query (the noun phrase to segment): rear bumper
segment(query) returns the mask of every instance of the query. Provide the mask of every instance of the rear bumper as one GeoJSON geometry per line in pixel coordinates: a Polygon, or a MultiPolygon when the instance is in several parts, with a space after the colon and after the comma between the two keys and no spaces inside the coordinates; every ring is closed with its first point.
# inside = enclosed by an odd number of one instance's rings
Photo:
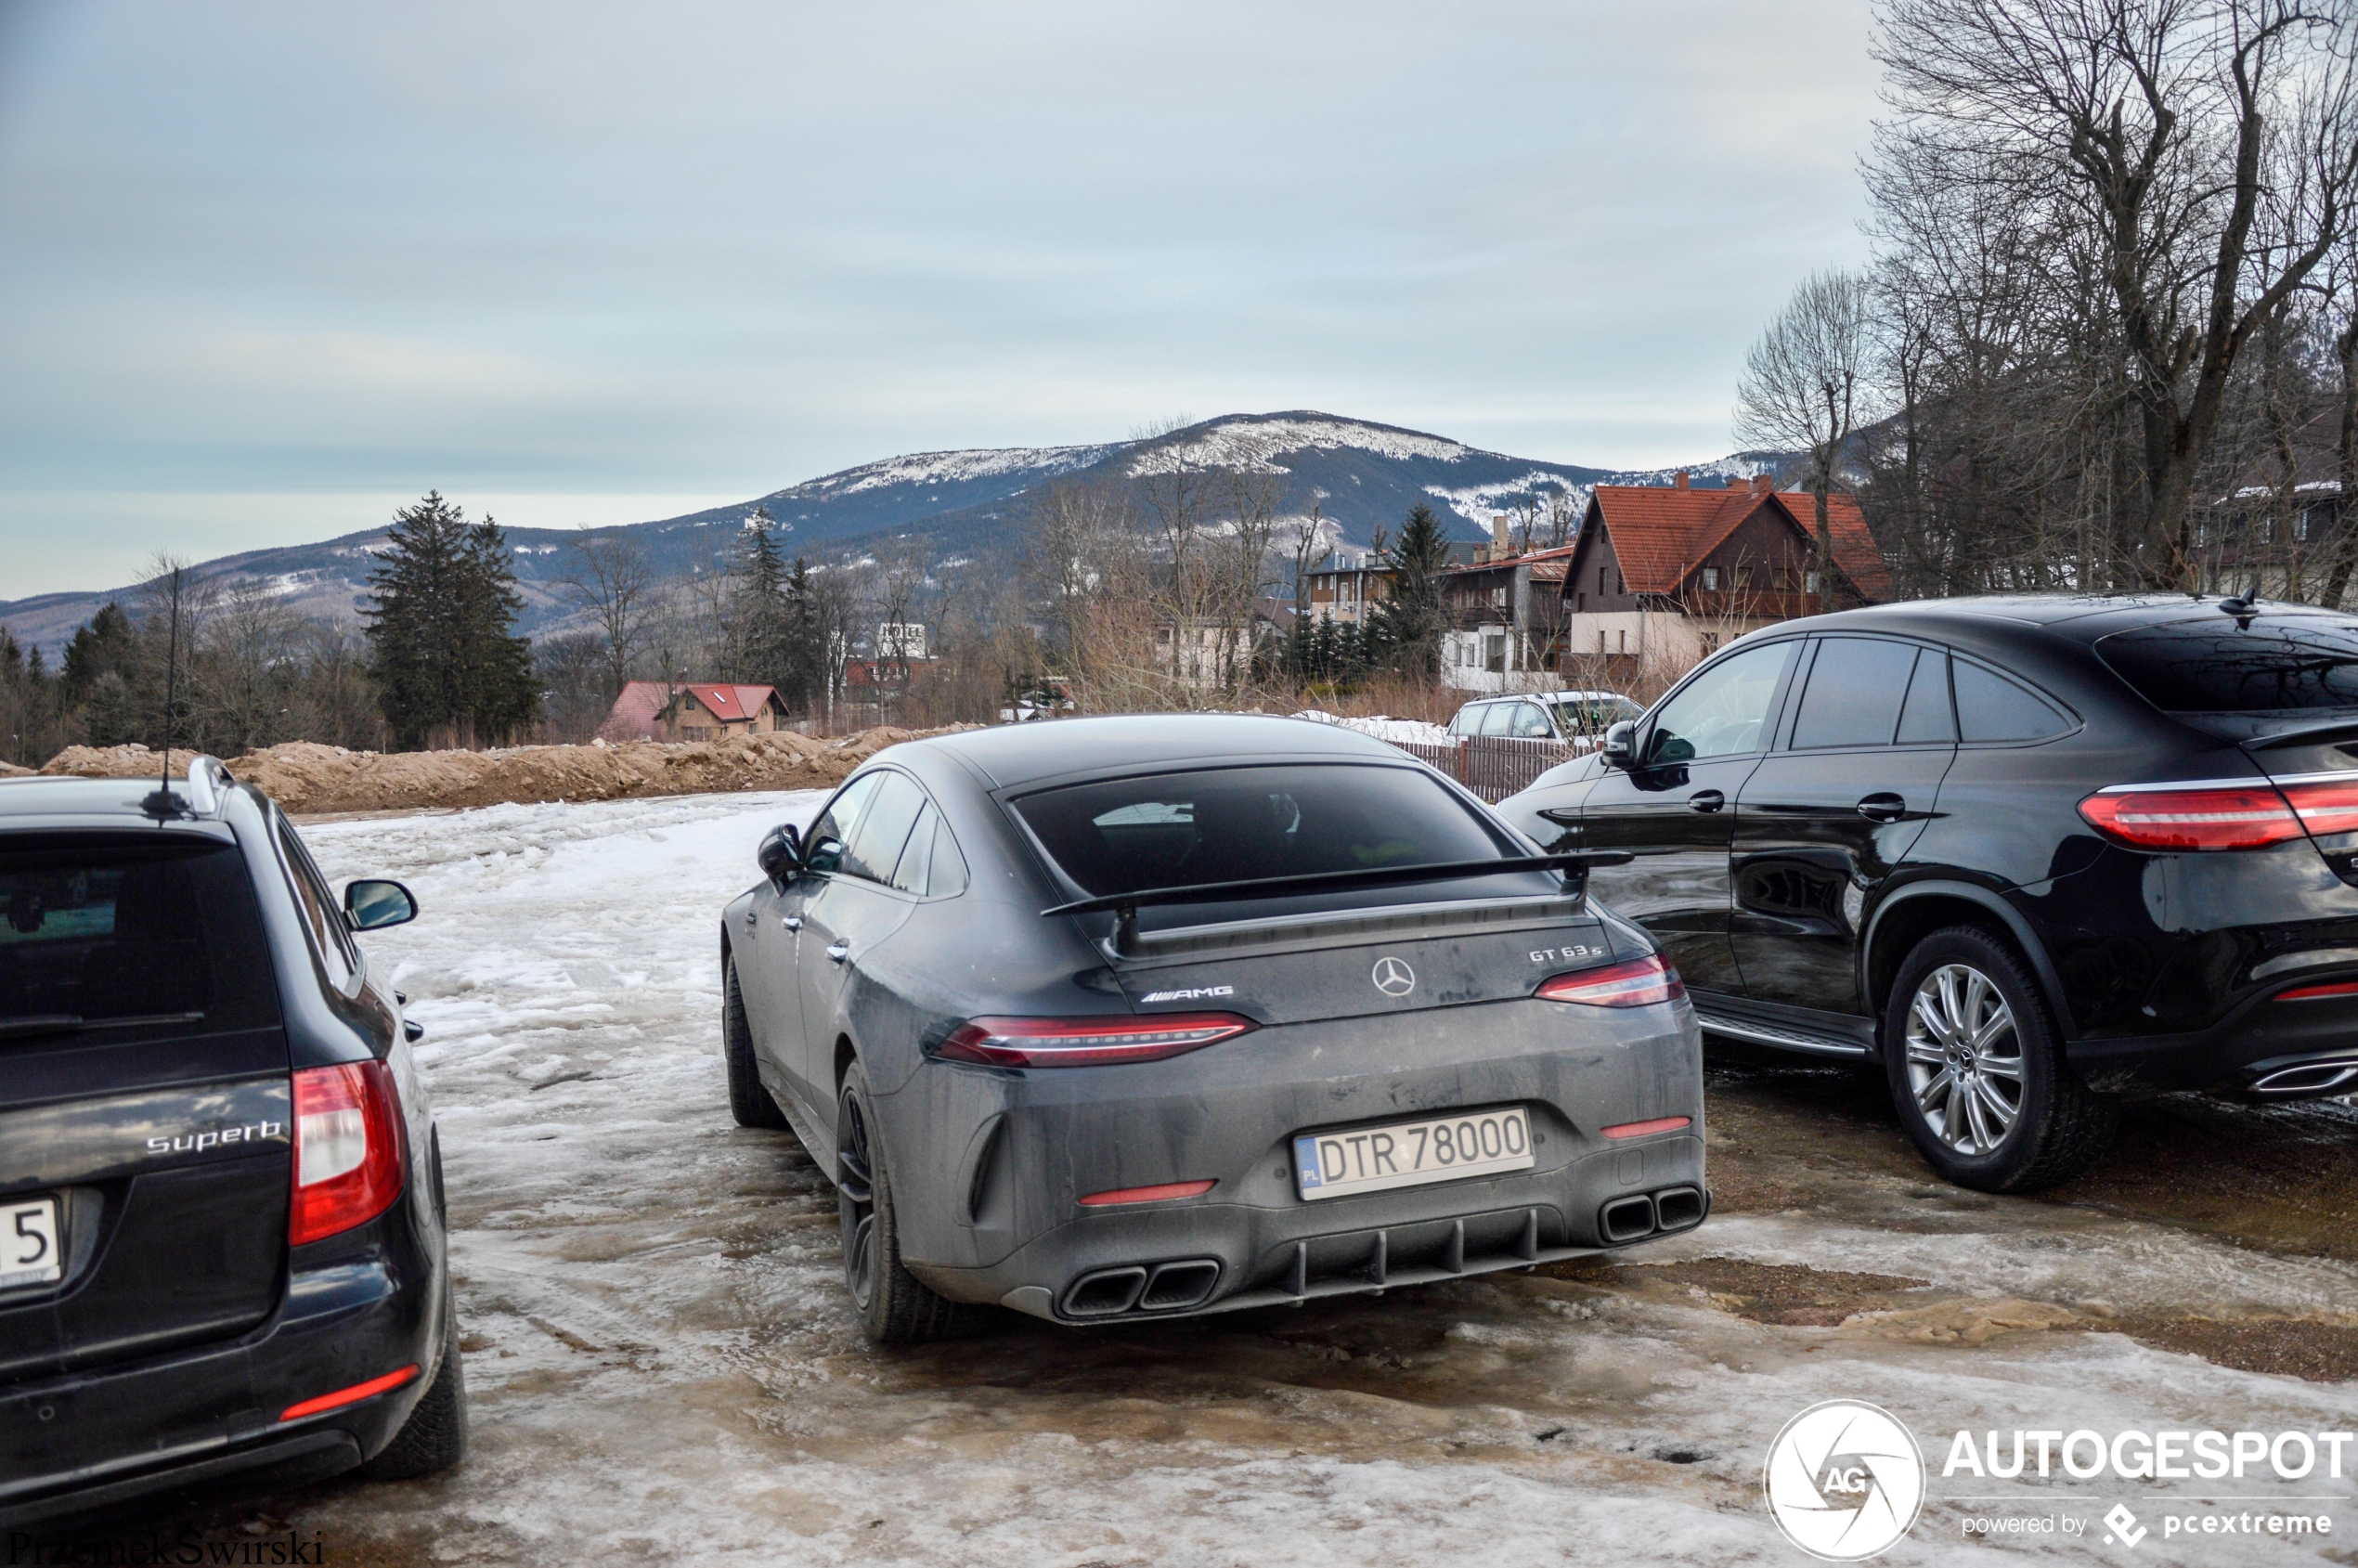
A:
{"type": "Polygon", "coordinates": [[[344,1236],[303,1249],[279,1314],[240,1339],[12,1385],[0,1393],[0,1527],[58,1523],[116,1510],[126,1503],[279,1489],[313,1481],[357,1465],[387,1445],[432,1380],[446,1337],[444,1267],[410,1225],[406,1198],[384,1216],[344,1236]],[[394,1390],[317,1415],[285,1422],[279,1415],[294,1405],[415,1365],[420,1374],[394,1390]]]}
{"type": "Polygon", "coordinates": [[[1170,1062],[1012,1073],[931,1062],[879,1108],[908,1267],[952,1300],[994,1302],[1066,1322],[1177,1315],[1440,1280],[1583,1254],[1700,1224],[1706,1209],[1700,1036],[1686,1004],[1623,1009],[1520,1000],[1366,1019],[1273,1028],[1170,1062]],[[1314,1201],[1298,1196],[1290,1154],[1294,1135],[1520,1105],[1530,1114],[1535,1164],[1527,1170],[1314,1201]],[[1088,1194],[1209,1179],[1216,1185],[1198,1198],[1106,1207],[1082,1205],[1088,1194]],[[1605,1127],[1684,1118],[1684,1125],[1636,1138],[1606,1139],[1605,1127]]]}
{"type": "Polygon", "coordinates": [[[2273,993],[2244,1003],[2210,1030],[2178,1034],[2072,1041],[2066,1047],[2070,1063],[2091,1088],[2103,1092],[2133,1094],[2221,1088],[2279,1100],[2358,1092],[2358,995],[2279,1002],[2273,993]],[[2333,1069],[2339,1064],[2352,1069],[2348,1077],[2333,1069]]]}

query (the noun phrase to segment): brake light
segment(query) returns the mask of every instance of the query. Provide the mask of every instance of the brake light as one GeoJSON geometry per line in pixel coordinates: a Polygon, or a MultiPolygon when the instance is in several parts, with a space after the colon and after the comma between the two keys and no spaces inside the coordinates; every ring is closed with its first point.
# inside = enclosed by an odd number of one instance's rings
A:
{"type": "Polygon", "coordinates": [[[1675,967],[1658,953],[1639,959],[1554,977],[1541,983],[1535,993],[1541,999],[1594,1005],[1624,1007],[1652,1004],[1683,998],[1687,992],[1675,967]]]}
{"type": "Polygon", "coordinates": [[[2084,798],[2078,809],[2084,819],[2107,837],[2130,847],[2151,849],[2211,850],[2258,848],[2303,837],[2303,821],[2283,793],[2268,783],[2182,789],[2111,788],[2084,798]]]}
{"type": "Polygon", "coordinates": [[[1683,1129],[1691,1125],[1691,1118],[1684,1116],[1676,1116],[1666,1118],[1607,1126],[1600,1129],[1601,1136],[1609,1140],[1623,1140],[1683,1129]]]}
{"type": "Polygon", "coordinates": [[[381,1060],[297,1070],[292,1079],[295,1176],[289,1226],[290,1245],[300,1245],[347,1230],[382,1213],[398,1198],[404,1180],[404,1140],[397,1097],[389,1069],[381,1060]]]}
{"type": "Polygon", "coordinates": [[[2315,835],[2358,832],[2358,778],[2344,779],[2279,782],[2278,786],[2309,833],[2315,835]]]}
{"type": "Polygon", "coordinates": [[[1193,1051],[1253,1030],[1252,1021],[1228,1013],[1167,1016],[1045,1018],[981,1017],[971,1020],[951,1034],[934,1052],[940,1057],[1002,1067],[1069,1067],[1162,1059],[1193,1051]]]}

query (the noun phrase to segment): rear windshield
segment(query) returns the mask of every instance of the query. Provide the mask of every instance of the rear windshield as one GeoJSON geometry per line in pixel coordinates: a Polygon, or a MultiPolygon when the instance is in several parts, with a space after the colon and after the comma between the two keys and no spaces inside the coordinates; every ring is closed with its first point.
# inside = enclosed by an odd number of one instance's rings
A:
{"type": "Polygon", "coordinates": [[[1017,799],[1014,807],[1066,875],[1094,897],[1157,888],[1388,867],[1498,859],[1506,848],[1440,781],[1419,769],[1383,766],[1292,765],[1198,771],[1131,778],[1050,790],[1017,799]]]}
{"type": "Polygon", "coordinates": [[[2243,627],[2223,613],[2216,616],[2119,632],[2097,641],[2094,647],[2109,667],[2155,706],[2170,712],[2247,713],[2329,708],[2358,708],[2358,620],[2328,616],[2261,616],[2243,627]]]}
{"type": "Polygon", "coordinates": [[[29,1019],[65,1017],[116,1026],[92,1034],[99,1042],[133,1037],[143,1026],[175,1032],[263,1027],[278,1022],[277,993],[242,858],[228,846],[157,843],[145,838],[129,843],[49,840],[32,848],[0,840],[0,1031],[29,1019]]]}

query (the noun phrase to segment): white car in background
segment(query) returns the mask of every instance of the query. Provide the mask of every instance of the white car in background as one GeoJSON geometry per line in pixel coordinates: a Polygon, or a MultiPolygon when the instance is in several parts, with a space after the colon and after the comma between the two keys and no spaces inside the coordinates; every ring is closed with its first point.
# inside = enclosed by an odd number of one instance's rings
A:
{"type": "Polygon", "coordinates": [[[1642,716],[1642,706],[1624,694],[1601,691],[1562,691],[1552,693],[1515,694],[1474,700],[1462,706],[1449,726],[1451,734],[1462,738],[1479,736],[1549,744],[1587,751],[1595,749],[1611,724],[1642,716]]]}

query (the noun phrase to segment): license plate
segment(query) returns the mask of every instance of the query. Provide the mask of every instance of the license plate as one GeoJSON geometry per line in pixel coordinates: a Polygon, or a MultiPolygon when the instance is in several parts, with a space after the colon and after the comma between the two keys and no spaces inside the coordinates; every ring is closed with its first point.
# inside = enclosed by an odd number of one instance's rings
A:
{"type": "Polygon", "coordinates": [[[0,1289],[60,1279],[61,1276],[57,1199],[44,1197],[31,1201],[0,1201],[0,1289]]]}
{"type": "Polygon", "coordinates": [[[1298,1135],[1294,1141],[1297,1188],[1302,1199],[1312,1200],[1531,1168],[1535,1161],[1526,1110],[1514,1108],[1356,1129],[1298,1135]]]}

